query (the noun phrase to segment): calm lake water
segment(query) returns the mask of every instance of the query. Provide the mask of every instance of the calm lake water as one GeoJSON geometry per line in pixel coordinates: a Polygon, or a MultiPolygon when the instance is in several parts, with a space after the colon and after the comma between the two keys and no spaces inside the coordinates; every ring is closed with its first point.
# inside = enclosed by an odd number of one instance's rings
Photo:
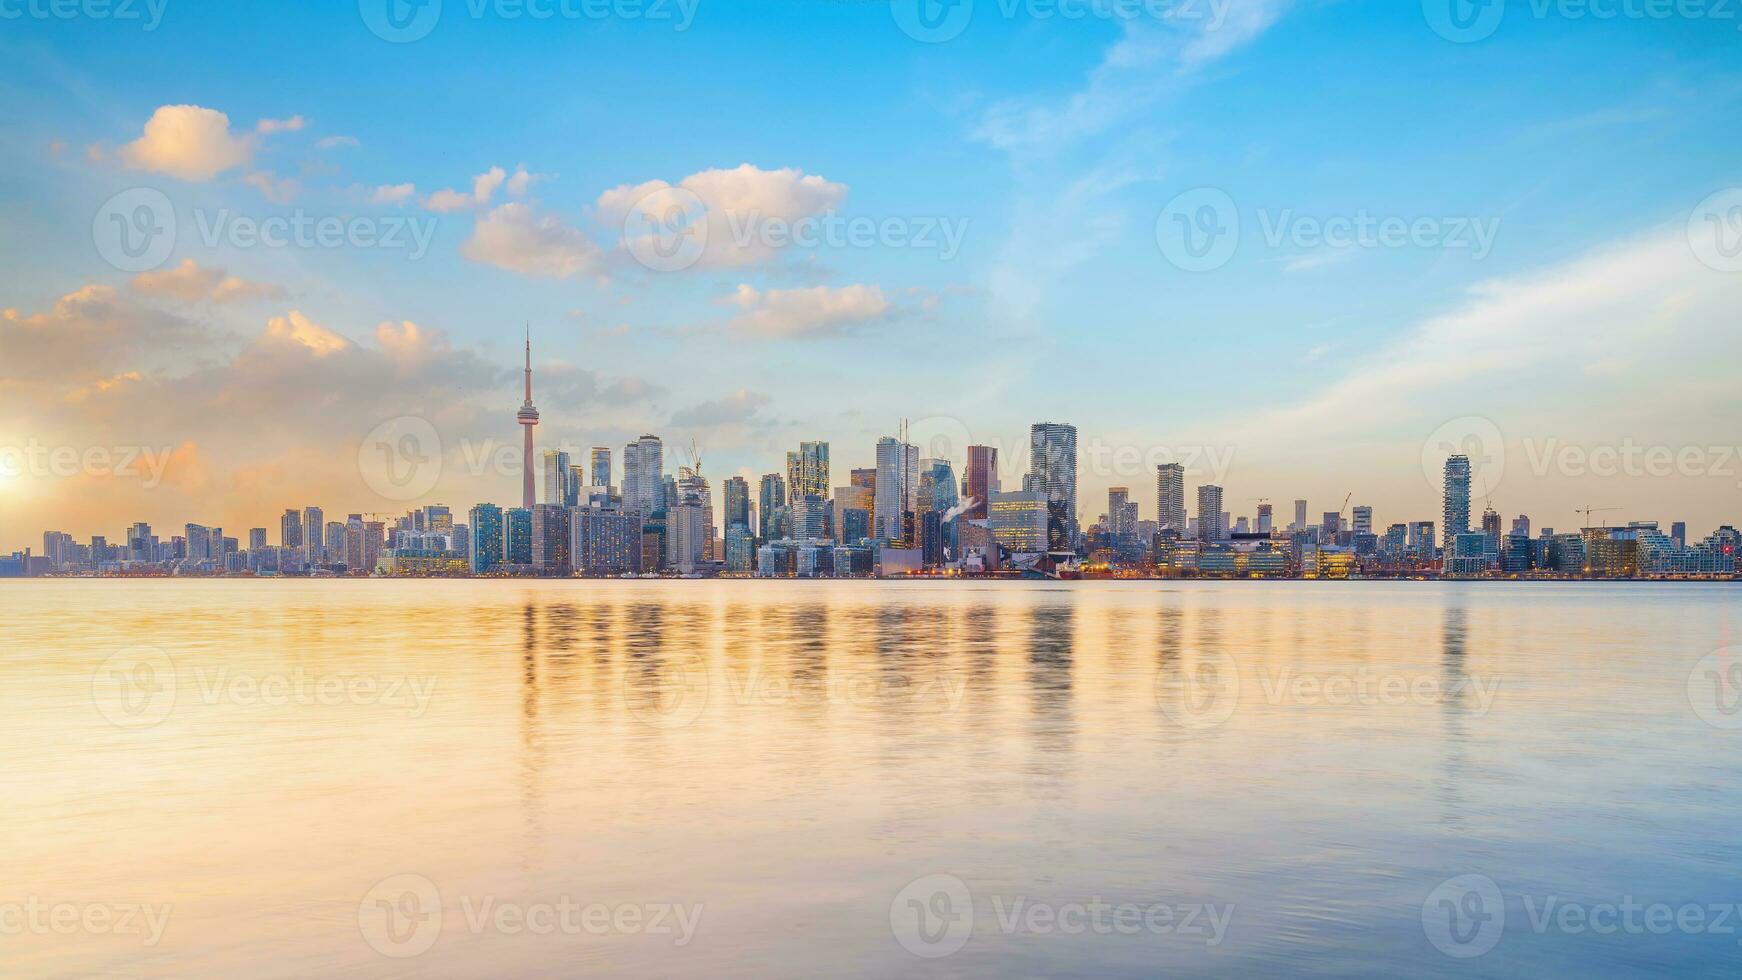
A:
{"type": "Polygon", "coordinates": [[[1282,975],[1735,975],[1742,966],[1742,648],[1734,586],[1283,583],[1028,583],[23,581],[0,584],[0,791],[0,974],[7,977],[1081,976],[1282,975]]]}

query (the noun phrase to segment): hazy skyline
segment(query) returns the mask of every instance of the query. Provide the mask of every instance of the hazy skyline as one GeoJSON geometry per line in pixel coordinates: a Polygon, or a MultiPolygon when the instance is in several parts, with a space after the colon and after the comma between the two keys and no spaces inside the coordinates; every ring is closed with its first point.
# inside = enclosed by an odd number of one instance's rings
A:
{"type": "Polygon", "coordinates": [[[1156,6],[1174,16],[1047,16],[1048,6],[980,2],[954,36],[913,37],[899,4],[679,6],[535,21],[517,6],[450,3],[422,37],[397,37],[350,4],[323,11],[193,9],[170,1],[155,21],[17,18],[2,36],[6,189],[0,208],[0,451],[168,452],[159,481],[90,467],[0,475],[0,552],[39,546],[44,528],[115,536],[132,521],[272,527],[283,508],[317,504],[334,514],[518,500],[519,473],[479,461],[518,444],[520,330],[533,325],[539,448],[611,447],[620,482],[622,445],[645,431],[663,436],[672,470],[695,439],[711,482],[778,471],[801,439],[830,441],[836,486],[908,417],[921,444],[995,444],[1007,479],[1025,467],[1028,425],[1048,419],[1078,426],[1083,524],[1119,484],[1154,518],[1154,462],[1197,458],[1187,486],[1219,481],[1234,515],[1304,496],[1313,519],[1351,493],[1383,523],[1439,519],[1436,458],[1476,445],[1491,462],[1474,495],[1540,526],[1576,527],[1575,506],[1618,506],[1615,518],[1687,522],[1698,534],[1742,517],[1736,312],[1742,305],[1742,180],[1737,22],[1721,18],[1591,18],[1515,5],[1485,36],[1449,38],[1420,4],[1277,2],[1156,6]],[[382,496],[359,473],[359,446],[382,422],[426,418],[446,453],[439,481],[417,500],[382,496]],[[115,237],[151,205],[160,192],[175,222],[167,252],[131,256],[115,237]],[[677,207],[707,241],[694,253],[645,248],[649,226],[677,207]],[[250,237],[276,217],[296,241],[274,248],[250,237]],[[343,222],[339,240],[321,239],[321,220],[343,222]]]}

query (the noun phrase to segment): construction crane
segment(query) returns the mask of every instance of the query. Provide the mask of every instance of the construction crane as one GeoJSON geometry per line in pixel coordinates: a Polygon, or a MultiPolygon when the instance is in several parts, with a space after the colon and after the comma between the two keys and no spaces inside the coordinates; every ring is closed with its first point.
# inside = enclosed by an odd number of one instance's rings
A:
{"type": "Polygon", "coordinates": [[[1618,510],[1622,508],[1616,506],[1604,507],[1594,507],[1588,506],[1581,509],[1575,509],[1575,513],[1579,513],[1584,515],[1585,521],[1583,530],[1589,531],[1591,527],[1591,516],[1596,513],[1618,510]]]}

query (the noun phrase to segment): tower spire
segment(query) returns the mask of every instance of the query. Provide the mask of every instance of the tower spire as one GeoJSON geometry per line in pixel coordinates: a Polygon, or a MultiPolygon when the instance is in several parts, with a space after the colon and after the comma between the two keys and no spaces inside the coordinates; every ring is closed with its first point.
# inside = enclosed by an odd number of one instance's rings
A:
{"type": "Polygon", "coordinates": [[[533,460],[534,452],[533,428],[539,423],[539,414],[532,401],[532,373],[530,357],[530,327],[528,322],[526,326],[524,384],[524,402],[517,414],[517,421],[523,428],[523,506],[529,510],[533,508],[535,501],[534,468],[533,460]]]}

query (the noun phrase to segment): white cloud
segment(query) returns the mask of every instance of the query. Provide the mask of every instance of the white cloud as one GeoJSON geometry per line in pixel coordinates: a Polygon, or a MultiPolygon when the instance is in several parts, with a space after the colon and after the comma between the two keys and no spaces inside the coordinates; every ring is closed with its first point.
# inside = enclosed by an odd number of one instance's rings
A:
{"type": "Polygon", "coordinates": [[[305,119],[299,115],[294,115],[287,119],[262,119],[257,122],[256,131],[263,135],[269,135],[281,132],[294,132],[301,131],[305,126],[305,119]]]}
{"type": "Polygon", "coordinates": [[[158,108],[146,123],[139,138],[123,146],[120,151],[122,162],[131,169],[155,171],[189,181],[206,181],[222,172],[248,163],[256,149],[252,137],[231,134],[227,115],[216,110],[193,105],[167,105],[158,108]]]}
{"type": "Polygon", "coordinates": [[[171,268],[140,273],[129,283],[134,292],[179,300],[191,304],[207,299],[217,304],[282,297],[285,290],[274,284],[248,281],[235,276],[228,276],[223,268],[200,266],[190,258],[171,268]]]}
{"type": "Polygon", "coordinates": [[[859,284],[840,287],[819,286],[799,289],[759,291],[747,284],[740,284],[735,291],[720,302],[739,307],[741,311],[729,320],[728,326],[737,333],[765,339],[805,339],[837,336],[861,326],[893,318],[901,313],[879,287],[859,284]]]}
{"type": "Polygon", "coordinates": [[[506,185],[509,195],[522,198],[535,180],[542,179],[543,175],[529,173],[522,164],[511,177],[502,167],[496,166],[474,177],[471,193],[445,188],[432,193],[425,199],[424,206],[427,210],[444,213],[472,209],[480,209],[489,205],[498,191],[506,185]]]}
{"type": "Polygon", "coordinates": [[[317,148],[323,150],[329,150],[341,148],[353,148],[360,145],[357,138],[346,135],[332,135],[320,139],[316,144],[317,148]]]}
{"type": "Polygon", "coordinates": [[[461,247],[461,254],[470,260],[535,277],[567,278],[601,272],[603,255],[598,245],[581,232],[563,222],[559,216],[551,214],[539,215],[528,203],[510,202],[499,206],[479,218],[470,237],[461,247]]]}
{"type": "Polygon", "coordinates": [[[261,342],[268,345],[293,346],[303,348],[317,357],[324,357],[344,351],[352,346],[347,339],[312,321],[299,310],[291,310],[285,315],[269,319],[261,342]]]}
{"type": "Polygon", "coordinates": [[[401,204],[415,196],[416,190],[415,185],[411,183],[403,183],[396,185],[383,185],[376,187],[371,196],[371,200],[376,203],[401,204]]]}
{"type": "Polygon", "coordinates": [[[780,249],[762,241],[757,226],[770,219],[791,223],[832,210],[844,202],[848,186],[791,167],[768,171],[747,163],[731,169],[707,169],[682,178],[675,186],[659,178],[634,185],[621,185],[603,192],[596,201],[599,220],[630,235],[640,233],[644,224],[649,235],[671,210],[693,211],[699,199],[701,212],[688,217],[706,222],[706,245],[697,268],[735,268],[768,261],[776,257],[780,249]]]}

